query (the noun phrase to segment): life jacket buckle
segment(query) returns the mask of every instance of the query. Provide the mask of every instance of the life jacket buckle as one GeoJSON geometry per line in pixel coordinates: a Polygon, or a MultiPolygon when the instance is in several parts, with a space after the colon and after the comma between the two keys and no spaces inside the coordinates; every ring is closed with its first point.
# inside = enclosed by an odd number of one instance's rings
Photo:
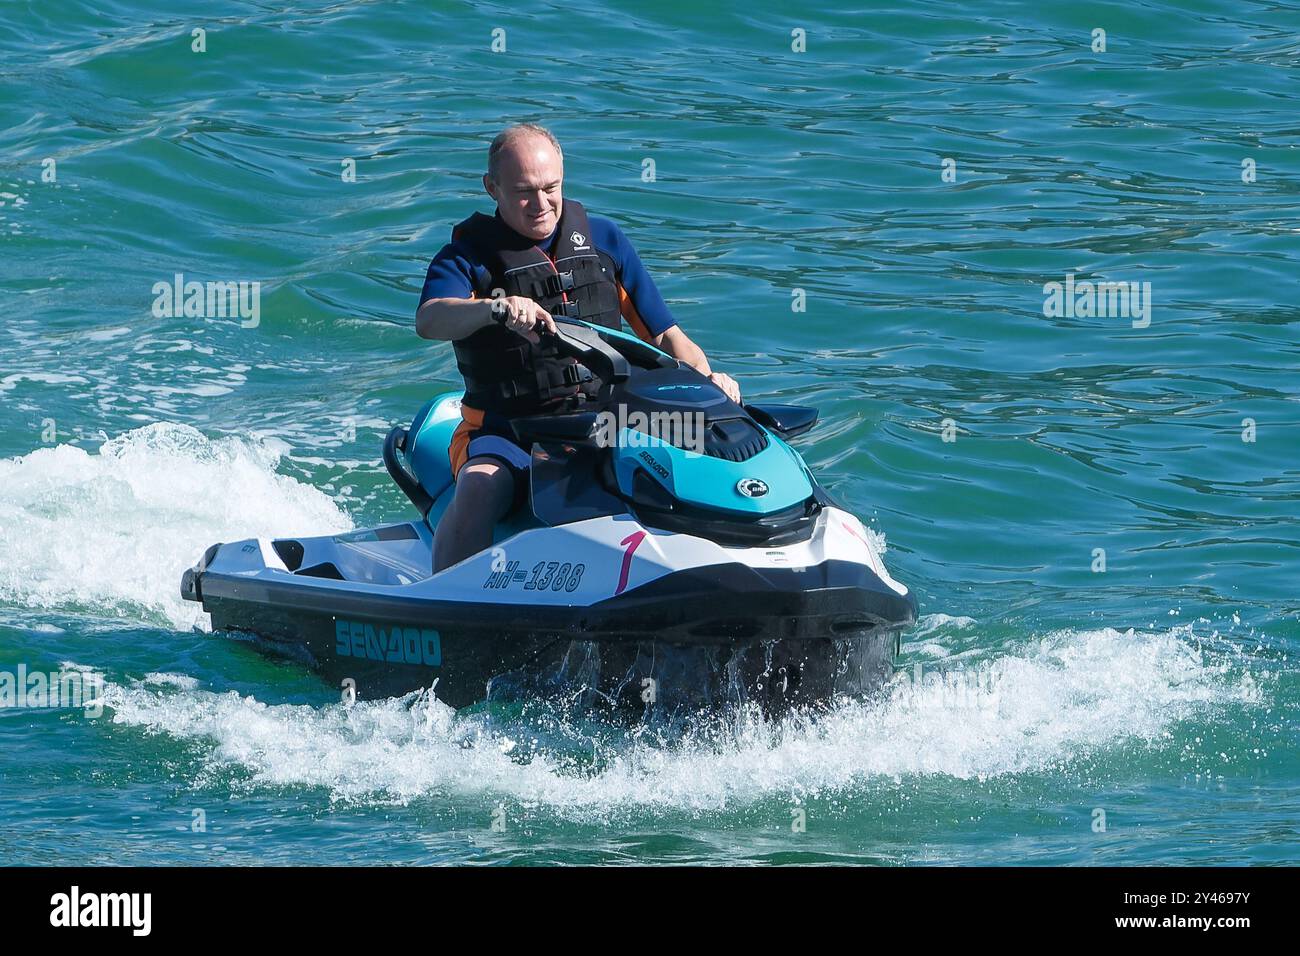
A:
{"type": "Polygon", "coordinates": [[[564,384],[568,386],[580,385],[590,381],[594,378],[593,373],[585,366],[576,363],[563,367],[563,374],[564,384]]]}
{"type": "Polygon", "coordinates": [[[557,273],[547,276],[543,283],[545,294],[549,296],[557,296],[572,291],[575,285],[572,271],[561,273],[557,273]]]}

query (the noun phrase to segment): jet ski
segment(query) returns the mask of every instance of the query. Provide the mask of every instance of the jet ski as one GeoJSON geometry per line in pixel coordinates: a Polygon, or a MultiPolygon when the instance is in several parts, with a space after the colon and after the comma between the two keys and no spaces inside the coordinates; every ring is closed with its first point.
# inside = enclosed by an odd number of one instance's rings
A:
{"type": "Polygon", "coordinates": [[[594,376],[586,401],[575,411],[514,419],[511,426],[532,455],[527,502],[496,527],[493,546],[433,575],[432,552],[439,519],[455,493],[447,449],[460,417],[461,393],[440,394],[422,407],[408,428],[393,428],[382,446],[385,467],[420,517],[369,529],[318,537],[256,538],[212,545],[181,580],[182,597],[202,604],[214,630],[248,634],[263,648],[301,660],[359,697],[390,697],[432,686],[437,698],[457,709],[490,699],[560,694],[585,705],[699,707],[752,700],[767,710],[872,693],[889,678],[901,631],[916,621],[917,603],[907,587],[890,576],[862,523],[821,487],[789,441],[813,428],[818,411],[797,405],[737,404],[703,375],[632,335],[575,320],[557,319],[556,348],[594,376]]]}

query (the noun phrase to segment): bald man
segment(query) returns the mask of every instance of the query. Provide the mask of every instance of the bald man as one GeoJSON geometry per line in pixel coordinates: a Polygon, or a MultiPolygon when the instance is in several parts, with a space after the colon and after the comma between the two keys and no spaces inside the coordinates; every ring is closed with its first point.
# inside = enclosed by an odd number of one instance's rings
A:
{"type": "Polygon", "coordinates": [[[520,445],[508,423],[512,417],[572,410],[591,389],[589,371],[557,355],[537,331],[555,331],[554,314],[620,330],[625,320],[636,335],[698,370],[739,403],[739,388],[731,377],[713,371],[705,354],[678,326],[627,238],[612,220],[588,214],[577,201],[563,199],[563,154],[557,139],[543,127],[525,123],[507,128],[492,141],[482,185],[497,205],[494,217],[476,213],[453,228],[451,240],[430,263],[415,324],[421,338],[454,342],[459,370],[467,383],[461,418],[448,450],[456,495],[438,524],[434,550],[434,573],[488,548],[494,525],[525,500],[531,450],[520,445]]]}

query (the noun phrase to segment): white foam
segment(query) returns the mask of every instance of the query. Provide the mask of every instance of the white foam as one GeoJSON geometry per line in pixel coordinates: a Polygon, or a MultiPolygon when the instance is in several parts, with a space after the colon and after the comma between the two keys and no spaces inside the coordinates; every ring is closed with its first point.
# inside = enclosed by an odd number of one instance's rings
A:
{"type": "Polygon", "coordinates": [[[778,796],[797,800],[829,790],[842,794],[907,777],[935,775],[979,779],[1026,772],[1064,773],[1072,762],[1132,744],[1171,748],[1170,727],[1205,711],[1259,702],[1260,686],[1246,674],[1193,645],[1189,632],[1139,633],[1107,630],[1056,632],[1019,651],[986,658],[987,678],[973,696],[899,678],[881,701],[841,704],[825,715],[770,724],[751,715],[732,724],[687,734],[668,743],[622,738],[617,745],[577,740],[600,754],[596,770],[577,767],[572,753],[517,745],[529,732],[519,726],[496,726],[483,715],[456,716],[435,700],[364,702],[352,706],[269,705],[236,693],[110,685],[105,695],[114,722],[206,742],[205,781],[229,779],[232,766],[247,787],[298,785],[325,788],[333,798],[388,802],[449,793],[507,799],[579,819],[601,818],[624,809],[709,812],[778,796]]]}
{"type": "Polygon", "coordinates": [[[33,371],[13,373],[0,379],[0,393],[13,390],[18,383],[25,381],[47,384],[88,384],[88,380],[80,376],[60,373],[33,371]]]}
{"type": "Polygon", "coordinates": [[[973,618],[962,616],[953,616],[942,613],[925,614],[919,618],[913,636],[918,637],[932,633],[940,629],[965,629],[972,626],[977,622],[973,618]]]}
{"type": "Polygon", "coordinates": [[[114,327],[110,328],[100,329],[83,332],[81,336],[90,341],[101,342],[105,342],[131,333],[132,329],[128,327],[114,327]]]}
{"type": "Polygon", "coordinates": [[[149,672],[142,678],[141,684],[169,686],[187,690],[192,690],[199,687],[199,681],[192,676],[162,672],[149,672]]]}
{"type": "Polygon", "coordinates": [[[908,643],[903,646],[908,654],[919,654],[934,658],[944,658],[950,656],[951,652],[940,643],[933,641],[925,641],[916,643],[908,643]]]}
{"type": "Polygon", "coordinates": [[[198,605],[182,600],[179,594],[180,575],[213,543],[249,537],[331,533],[351,529],[352,523],[332,499],[316,489],[275,471],[282,449],[270,443],[232,438],[211,441],[191,426],[157,422],[108,440],[94,453],[69,445],[40,449],[20,458],[0,460],[0,600],[29,607],[66,608],[183,628],[207,620],[198,605]]]}
{"type": "Polygon", "coordinates": [[[976,624],[975,619],[963,616],[953,616],[942,613],[934,613],[920,616],[915,627],[907,633],[903,648],[906,653],[922,655],[933,658],[946,658],[952,656],[955,661],[979,652],[973,649],[954,655],[950,649],[943,644],[943,638],[954,630],[966,630],[976,624]]]}

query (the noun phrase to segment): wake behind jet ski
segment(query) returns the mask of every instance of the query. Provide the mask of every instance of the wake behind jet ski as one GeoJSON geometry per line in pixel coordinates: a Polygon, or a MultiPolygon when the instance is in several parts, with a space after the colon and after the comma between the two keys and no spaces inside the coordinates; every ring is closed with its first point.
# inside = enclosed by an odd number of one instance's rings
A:
{"type": "Polygon", "coordinates": [[[182,580],[182,594],[210,613],[213,629],[254,633],[262,646],[303,660],[335,683],[351,680],[360,697],[392,696],[434,684],[438,698],[459,709],[488,697],[561,693],[621,705],[691,706],[750,700],[769,708],[871,693],[891,674],[899,633],[916,619],[915,597],[889,575],[861,523],[826,494],[787,440],[811,430],[817,411],[791,405],[737,405],[704,376],[634,336],[572,320],[560,320],[559,347],[598,377],[600,392],[581,411],[516,419],[512,427],[532,452],[528,505],[496,527],[493,547],[432,575],[432,550],[439,519],[454,493],[447,448],[460,416],[460,393],[446,393],[425,404],[408,428],[394,428],[384,441],[383,460],[390,475],[420,512],[420,519],[332,536],[243,540],[212,545],[182,580]],[[671,423],[670,435],[646,425],[671,423]]]}

